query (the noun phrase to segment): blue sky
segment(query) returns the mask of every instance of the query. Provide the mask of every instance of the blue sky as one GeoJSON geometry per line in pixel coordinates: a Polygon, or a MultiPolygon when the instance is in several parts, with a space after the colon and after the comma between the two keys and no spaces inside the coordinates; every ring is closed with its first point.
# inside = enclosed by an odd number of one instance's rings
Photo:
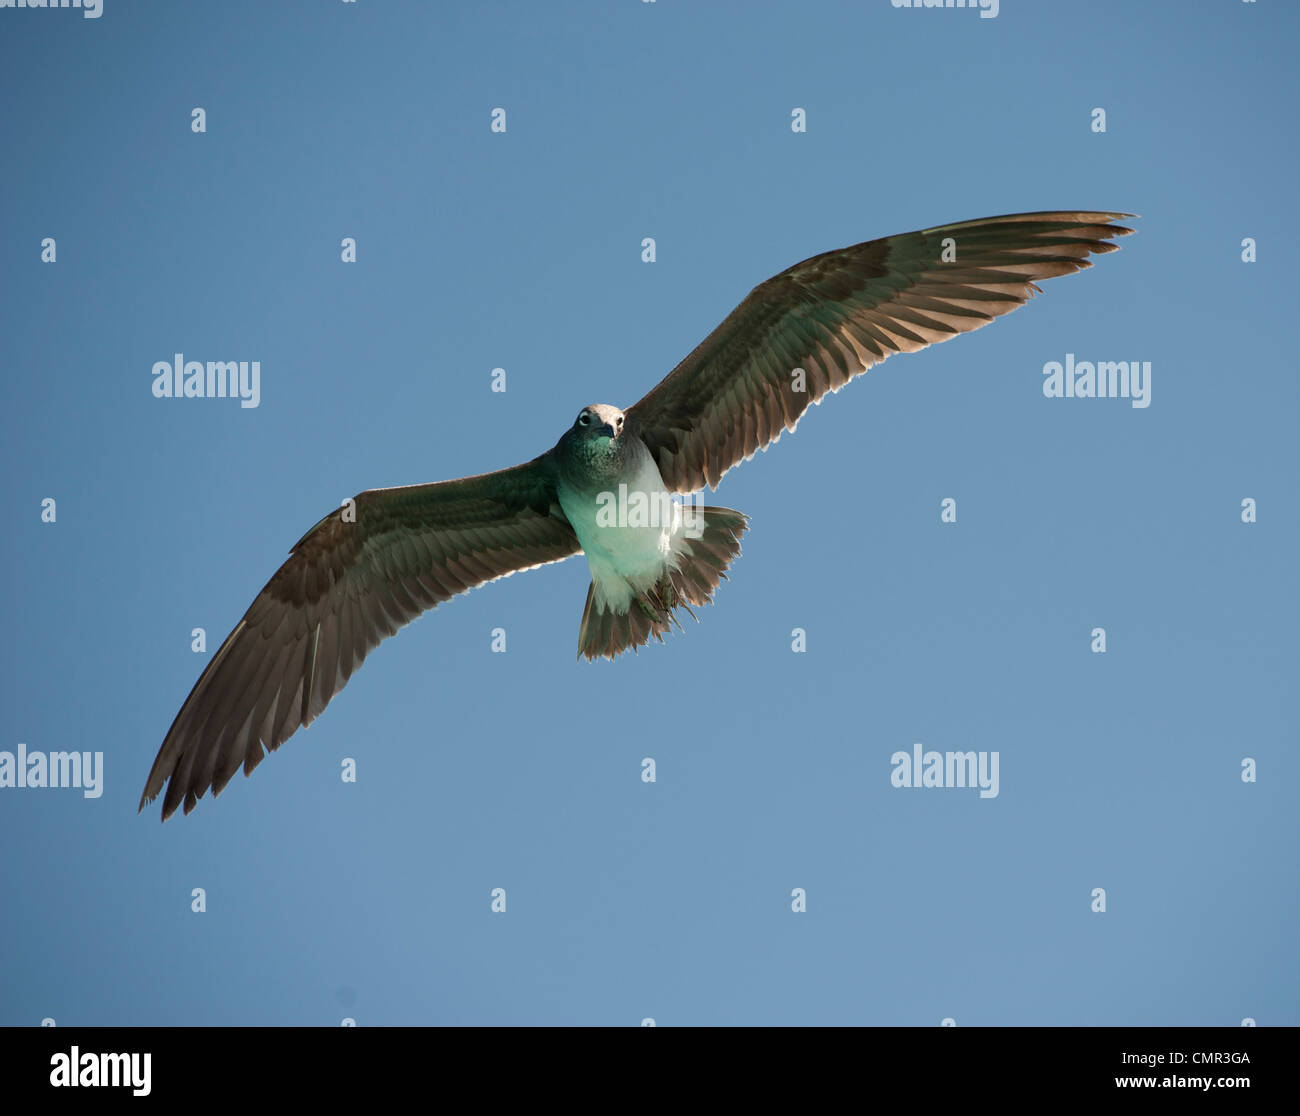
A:
{"type": "Polygon", "coordinates": [[[1182,1024],[1299,1024],[1296,723],[1297,375],[1282,338],[1296,307],[1295,8],[1275,3],[1002,4],[996,18],[872,2],[777,4],[104,3],[102,12],[0,10],[3,465],[11,497],[0,750],[103,752],[103,790],[0,788],[0,1024],[640,1024],[1182,1024]],[[877,366],[724,481],[713,501],[752,516],[741,559],[699,625],[614,664],[573,661],[588,572],[582,558],[505,580],[441,606],[380,647],[320,719],[188,817],[135,813],[142,784],[167,727],[208,658],[302,533],[347,495],[506,467],[544,451],[588,402],[631,405],[762,280],[811,254],[892,233],[995,214],[1070,207],[1135,212],[1137,236],[985,331],[877,366]],[[151,368],[175,355],[260,362],[260,402],[155,399],[151,368]],[[1066,357],[1152,362],[1152,403],[1043,397],[1043,366],[1066,357]],[[999,792],[892,786],[892,755],[923,748],[999,754],[999,792]]]}

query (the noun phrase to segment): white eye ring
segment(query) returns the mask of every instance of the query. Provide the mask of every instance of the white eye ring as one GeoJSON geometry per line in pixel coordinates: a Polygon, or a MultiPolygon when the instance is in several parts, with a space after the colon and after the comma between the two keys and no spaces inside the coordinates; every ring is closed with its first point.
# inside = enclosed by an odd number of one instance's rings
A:
{"type": "Polygon", "coordinates": [[[581,425],[585,426],[589,424],[590,416],[588,412],[584,411],[580,415],[578,420],[581,425]]]}

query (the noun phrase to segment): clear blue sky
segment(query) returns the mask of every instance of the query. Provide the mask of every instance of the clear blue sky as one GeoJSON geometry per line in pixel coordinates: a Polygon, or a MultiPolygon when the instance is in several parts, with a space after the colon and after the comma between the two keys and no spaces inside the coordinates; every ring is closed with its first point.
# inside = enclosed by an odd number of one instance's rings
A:
{"type": "Polygon", "coordinates": [[[3,466],[9,496],[1,750],[103,752],[103,791],[0,788],[0,1024],[575,1024],[1180,1024],[1300,1024],[1297,960],[1297,375],[1288,332],[1297,302],[1296,8],[1275,2],[1003,4],[999,13],[895,10],[888,1],[788,4],[136,3],[106,0],[99,20],[74,11],[0,11],[3,466]],[[753,517],[741,560],[698,626],[615,664],[574,662],[588,570],[579,558],[457,597],[383,645],[318,721],[189,817],[136,816],[137,797],[164,733],[209,656],[306,528],[360,489],[443,479],[515,464],[551,446],[584,403],[634,403],[763,279],[811,254],[892,233],[995,213],[1091,207],[1141,214],[1124,246],[978,334],[884,363],[811,412],[795,434],[727,476],[713,500],[753,517]],[[151,368],[179,351],[189,359],[260,361],[260,404],[154,398],[151,368]],[[1152,362],[1152,404],[1043,397],[1043,364],[1066,357],[1152,362]],[[999,753],[1000,792],[891,786],[892,754],[924,749],[999,753]]]}

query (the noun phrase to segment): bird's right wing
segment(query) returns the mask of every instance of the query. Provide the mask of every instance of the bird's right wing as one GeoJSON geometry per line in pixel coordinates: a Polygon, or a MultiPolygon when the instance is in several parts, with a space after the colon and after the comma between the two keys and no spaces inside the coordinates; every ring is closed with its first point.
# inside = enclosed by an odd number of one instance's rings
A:
{"type": "Polygon", "coordinates": [[[657,386],[626,412],[629,430],[649,446],[669,491],[691,492],[716,485],[725,471],[794,428],[808,406],[894,353],[911,352],[979,328],[1022,305],[1039,290],[1035,281],[1089,268],[1088,256],[1116,250],[1112,240],[1133,231],[1110,221],[1131,215],[1107,212],[1037,212],[967,221],[878,239],[812,257],[763,282],[657,386]]]}
{"type": "Polygon", "coordinates": [[[182,803],[187,814],[209,787],[219,794],[242,763],[246,774],[299,728],[311,723],[377,644],[423,612],[479,584],[577,554],[581,545],[558,504],[553,461],[548,454],[511,469],[439,483],[365,491],[355,498],[352,517],[347,507],[325,517],[301,539],[205,668],[168,732],[144,787],[140,810],[167,785],[162,808],[163,821],[182,803]]]}

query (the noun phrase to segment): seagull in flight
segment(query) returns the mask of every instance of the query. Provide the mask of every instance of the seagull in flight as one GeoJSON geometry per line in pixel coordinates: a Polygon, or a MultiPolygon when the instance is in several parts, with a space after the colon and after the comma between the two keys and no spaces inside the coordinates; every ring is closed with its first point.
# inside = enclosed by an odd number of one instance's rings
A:
{"type": "Polygon", "coordinates": [[[808,258],[762,283],[658,385],[628,409],[601,403],[584,407],[551,450],[513,468],[436,483],[365,491],[322,519],[301,538],[204,669],[166,734],[143,789],[140,811],[163,791],[162,820],[182,806],[187,815],[209,788],[219,795],[241,765],[248,776],[264,757],[321,713],[375,646],[422,613],[480,584],[583,553],[592,573],[578,634],[578,657],[613,657],[664,637],[684,611],[707,604],[738,553],[749,518],[735,510],[677,502],[671,497],[716,487],[726,471],[792,430],[807,407],[882,360],[978,329],[1020,306],[1040,290],[1035,282],[1089,268],[1089,256],[1117,250],[1113,240],[1133,231],[1112,222],[1132,214],[1101,212],[1034,212],[956,223],[873,240],[808,258]]]}

